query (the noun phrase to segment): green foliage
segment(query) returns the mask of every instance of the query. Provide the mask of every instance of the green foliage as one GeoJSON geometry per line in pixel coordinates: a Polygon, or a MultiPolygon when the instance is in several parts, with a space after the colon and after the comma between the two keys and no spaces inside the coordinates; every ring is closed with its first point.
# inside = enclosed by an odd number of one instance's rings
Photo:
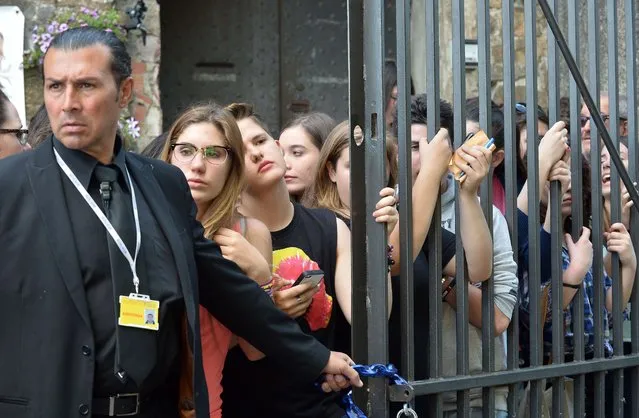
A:
{"type": "Polygon", "coordinates": [[[24,61],[24,69],[37,67],[42,64],[43,57],[49,47],[51,42],[56,35],[70,29],[85,26],[90,26],[112,32],[119,38],[124,41],[126,40],[126,31],[121,24],[123,16],[117,9],[113,8],[102,11],[96,9],[92,10],[82,6],[79,11],[67,9],[58,9],[48,24],[34,26],[31,37],[32,44],[31,49],[25,52],[24,61]]]}

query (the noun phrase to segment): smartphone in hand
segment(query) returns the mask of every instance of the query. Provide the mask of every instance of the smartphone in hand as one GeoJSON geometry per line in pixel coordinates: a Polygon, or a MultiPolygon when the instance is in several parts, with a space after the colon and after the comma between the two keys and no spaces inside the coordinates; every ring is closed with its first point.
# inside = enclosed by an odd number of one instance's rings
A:
{"type": "Polygon", "coordinates": [[[306,283],[313,283],[313,287],[319,285],[324,276],[324,272],[321,270],[308,270],[303,272],[302,272],[293,285],[295,286],[306,283]]]}

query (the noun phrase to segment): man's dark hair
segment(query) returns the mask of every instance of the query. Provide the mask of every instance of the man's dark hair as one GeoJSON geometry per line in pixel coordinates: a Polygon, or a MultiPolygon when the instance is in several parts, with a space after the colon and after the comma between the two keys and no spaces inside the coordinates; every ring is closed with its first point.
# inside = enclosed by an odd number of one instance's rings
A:
{"type": "Polygon", "coordinates": [[[131,58],[123,42],[112,32],[108,32],[94,27],[87,26],[67,30],[57,35],[52,41],[49,49],[53,48],[63,50],[76,50],[98,45],[102,45],[108,48],[111,54],[111,69],[117,86],[119,86],[123,80],[131,76],[132,69],[131,62],[131,58]]]}
{"type": "MultiPolygon", "coordinates": [[[[504,131],[504,115],[502,109],[495,102],[491,101],[491,137],[494,138],[496,150],[504,149],[505,144],[504,131]]],[[[479,123],[480,115],[480,105],[478,97],[473,97],[466,100],[466,119],[474,122],[479,123]]]]}
{"type": "MultiPolygon", "coordinates": [[[[427,124],[427,97],[425,93],[412,97],[410,109],[411,119],[409,124],[427,124]]],[[[440,99],[440,127],[448,130],[451,141],[454,141],[454,117],[452,105],[448,102],[440,99]]],[[[398,118],[396,109],[393,116],[392,134],[396,137],[398,137],[398,130],[397,125],[398,118]]]]}
{"type": "MultiPolygon", "coordinates": [[[[505,119],[503,111],[500,106],[491,100],[491,136],[494,140],[496,151],[503,150],[505,147],[505,140],[504,131],[505,119]]],[[[478,97],[473,97],[466,100],[466,119],[478,123],[480,118],[480,103],[478,97]]],[[[505,165],[502,163],[495,168],[494,173],[505,186],[505,165]]],[[[508,141],[513,141],[517,138],[519,138],[519,127],[515,124],[515,138],[509,138],[508,141]]],[[[517,152],[519,152],[519,148],[517,145],[517,152]]]]}

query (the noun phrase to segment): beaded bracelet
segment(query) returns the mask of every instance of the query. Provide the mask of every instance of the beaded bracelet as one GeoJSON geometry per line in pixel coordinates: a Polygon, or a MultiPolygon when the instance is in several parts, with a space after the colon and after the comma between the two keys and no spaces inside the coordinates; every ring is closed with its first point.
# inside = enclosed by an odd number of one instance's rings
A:
{"type": "Polygon", "coordinates": [[[266,283],[259,286],[270,296],[272,296],[273,291],[272,286],[273,288],[273,278],[271,275],[271,279],[266,283]]]}
{"type": "Polygon", "coordinates": [[[392,257],[393,249],[394,249],[393,245],[389,245],[391,244],[387,245],[387,258],[388,272],[392,271],[391,270],[391,266],[395,264],[395,260],[392,257]]]}

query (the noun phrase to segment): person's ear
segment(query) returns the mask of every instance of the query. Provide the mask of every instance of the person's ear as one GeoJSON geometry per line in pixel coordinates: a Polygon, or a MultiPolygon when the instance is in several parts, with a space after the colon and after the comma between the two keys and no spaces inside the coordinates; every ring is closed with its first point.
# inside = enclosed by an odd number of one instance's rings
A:
{"type": "Polygon", "coordinates": [[[492,167],[495,168],[497,167],[504,161],[505,157],[505,152],[502,148],[502,150],[497,151],[492,154],[492,167]]]}
{"type": "Polygon", "coordinates": [[[330,162],[327,162],[327,168],[330,180],[334,183],[336,183],[337,179],[336,178],[336,171],[334,166],[332,162],[328,161],[330,162]]]}
{"type": "Polygon", "coordinates": [[[621,120],[620,126],[620,130],[619,135],[622,136],[627,136],[628,134],[628,121],[626,120],[621,120]]]}
{"type": "Polygon", "coordinates": [[[134,82],[132,77],[128,77],[120,83],[118,94],[118,104],[120,108],[125,108],[131,101],[133,96],[133,92],[134,82]]]}

